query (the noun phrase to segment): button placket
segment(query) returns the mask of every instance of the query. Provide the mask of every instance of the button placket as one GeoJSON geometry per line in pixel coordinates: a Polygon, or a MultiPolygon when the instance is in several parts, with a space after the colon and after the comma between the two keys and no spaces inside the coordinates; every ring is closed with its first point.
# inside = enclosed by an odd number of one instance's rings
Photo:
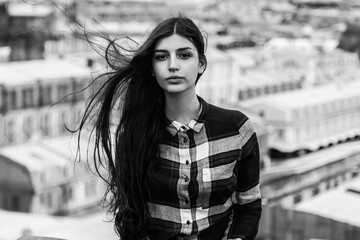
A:
{"type": "Polygon", "coordinates": [[[190,180],[188,176],[184,175],[186,176],[184,178],[185,182],[189,182],[189,180],[190,180]]]}
{"type": "MultiPolygon", "coordinates": [[[[180,147],[181,148],[185,151],[187,156],[183,159],[182,164],[185,164],[182,169],[182,173],[180,178],[182,178],[182,182],[181,184],[187,189],[188,186],[190,182],[190,177],[189,177],[191,173],[190,166],[191,161],[190,158],[191,158],[190,154],[189,143],[190,141],[188,135],[187,130],[185,126],[181,126],[179,131],[178,132],[178,136],[180,147]]],[[[186,209],[188,208],[190,203],[189,194],[188,190],[185,190],[186,192],[182,199],[182,204],[186,209]]],[[[192,223],[188,220],[185,224],[189,225],[192,223]]]]}

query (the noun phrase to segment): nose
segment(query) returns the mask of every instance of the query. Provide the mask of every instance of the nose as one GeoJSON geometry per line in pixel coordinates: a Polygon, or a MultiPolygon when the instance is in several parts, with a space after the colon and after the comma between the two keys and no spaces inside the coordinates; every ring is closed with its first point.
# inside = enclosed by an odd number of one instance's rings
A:
{"type": "Polygon", "coordinates": [[[168,67],[169,71],[173,72],[178,70],[179,68],[178,62],[176,56],[170,56],[170,59],[168,67]]]}

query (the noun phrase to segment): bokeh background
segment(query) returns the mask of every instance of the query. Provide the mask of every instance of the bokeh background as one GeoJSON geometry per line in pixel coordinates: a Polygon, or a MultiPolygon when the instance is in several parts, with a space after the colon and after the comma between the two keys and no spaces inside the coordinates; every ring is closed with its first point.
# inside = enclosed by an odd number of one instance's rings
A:
{"type": "Polygon", "coordinates": [[[81,138],[79,152],[77,135],[71,134],[67,129],[75,129],[94,88],[85,88],[95,76],[107,70],[102,56],[104,44],[97,35],[104,34],[114,39],[128,37],[140,44],[160,19],[181,13],[193,19],[203,31],[208,40],[207,53],[208,67],[197,86],[198,94],[209,102],[223,107],[237,109],[246,113],[254,123],[260,141],[261,153],[261,188],[264,208],[257,240],[360,240],[360,73],[359,69],[360,37],[360,0],[193,0],[189,1],[149,0],[0,0],[0,240],[12,240],[33,236],[60,238],[71,240],[118,240],[113,228],[112,216],[106,213],[107,208],[100,204],[105,188],[104,182],[94,174],[94,167],[86,162],[88,137],[81,138]],[[77,24],[84,25],[87,35],[99,45],[89,45],[77,24]]]}

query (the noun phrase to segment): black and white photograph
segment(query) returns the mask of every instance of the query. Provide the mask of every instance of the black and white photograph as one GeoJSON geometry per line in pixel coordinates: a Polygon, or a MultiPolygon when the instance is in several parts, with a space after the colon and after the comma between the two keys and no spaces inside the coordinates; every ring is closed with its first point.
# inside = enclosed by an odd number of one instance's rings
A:
{"type": "Polygon", "coordinates": [[[0,0],[0,240],[328,240],[360,240],[360,0],[0,0]]]}

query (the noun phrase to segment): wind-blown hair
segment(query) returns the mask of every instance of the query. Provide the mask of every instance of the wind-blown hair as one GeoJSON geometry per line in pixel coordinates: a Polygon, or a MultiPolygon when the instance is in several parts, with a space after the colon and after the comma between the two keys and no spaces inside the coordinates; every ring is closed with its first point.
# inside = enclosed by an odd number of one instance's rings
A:
{"type": "MultiPolygon", "coordinates": [[[[105,53],[105,58],[112,71],[97,78],[95,82],[102,81],[95,95],[91,98],[78,128],[79,136],[89,122],[93,125],[92,134],[90,138],[95,140],[95,146],[93,154],[96,170],[107,183],[108,187],[104,199],[109,198],[109,212],[115,216],[115,227],[122,240],[145,238],[147,231],[146,226],[148,214],[147,203],[150,199],[147,180],[151,175],[151,171],[156,165],[159,144],[166,128],[165,105],[165,99],[163,91],[152,74],[152,61],[155,44],[162,38],[177,34],[186,38],[192,42],[197,49],[200,63],[206,68],[207,62],[205,55],[206,43],[201,32],[191,19],[181,16],[169,18],[159,23],[149,35],[143,44],[132,52],[110,41],[105,53]],[[111,130],[113,126],[112,115],[120,119],[115,126],[115,131],[111,130]],[[105,175],[98,170],[100,165],[108,169],[105,175]]],[[[196,81],[200,78],[201,74],[199,74],[196,81]]]]}

